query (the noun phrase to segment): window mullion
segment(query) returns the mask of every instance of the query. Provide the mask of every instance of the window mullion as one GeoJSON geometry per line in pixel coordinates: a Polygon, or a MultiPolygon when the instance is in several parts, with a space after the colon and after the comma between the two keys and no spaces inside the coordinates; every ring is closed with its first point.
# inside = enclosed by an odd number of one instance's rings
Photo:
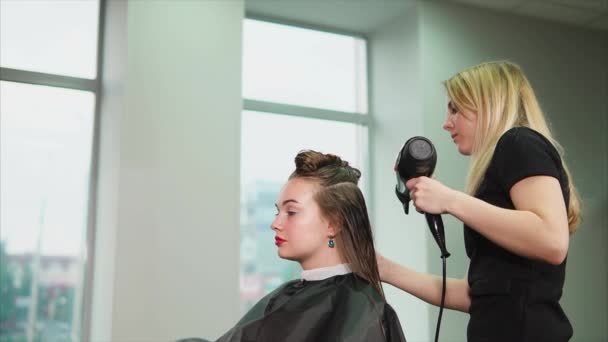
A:
{"type": "Polygon", "coordinates": [[[352,113],[316,108],[292,105],[254,100],[244,99],[243,104],[244,111],[245,110],[301,117],[326,120],[358,124],[366,126],[369,124],[369,116],[365,114],[352,113]]]}
{"type": "Polygon", "coordinates": [[[0,79],[4,81],[8,81],[22,83],[55,87],[97,92],[98,84],[97,80],[93,79],[89,79],[58,75],[7,68],[0,68],[0,79]]]}

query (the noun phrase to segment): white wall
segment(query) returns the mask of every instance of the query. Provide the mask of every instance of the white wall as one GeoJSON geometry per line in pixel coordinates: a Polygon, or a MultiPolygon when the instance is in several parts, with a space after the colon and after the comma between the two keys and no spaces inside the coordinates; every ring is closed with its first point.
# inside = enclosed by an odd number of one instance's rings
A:
{"type": "MultiPolygon", "coordinates": [[[[608,260],[606,244],[608,240],[606,162],[608,143],[605,133],[608,121],[608,100],[606,96],[608,85],[608,34],[473,8],[434,2],[419,2],[420,26],[421,71],[423,82],[423,114],[426,134],[435,142],[439,152],[439,179],[452,186],[463,189],[467,163],[455,153],[455,149],[447,134],[440,129],[445,116],[445,94],[441,82],[461,69],[481,62],[500,59],[510,59],[524,68],[559,139],[566,149],[566,157],[585,205],[584,222],[571,240],[565,289],[562,304],[574,327],[574,341],[605,341],[608,334],[608,269],[605,265],[608,260]]],[[[461,225],[453,221],[448,228],[448,244],[453,254],[448,269],[463,275],[467,261],[464,251],[461,225]]],[[[441,336],[443,341],[464,341],[467,315],[449,313],[444,319],[441,336]]],[[[431,241],[428,266],[437,274],[441,265],[436,261],[435,247],[431,241]]]]}
{"type": "MultiPolygon", "coordinates": [[[[412,210],[409,216],[404,215],[402,206],[395,196],[396,177],[393,168],[398,151],[409,137],[420,135],[423,130],[421,91],[419,86],[421,82],[418,20],[417,11],[413,7],[408,14],[382,26],[369,37],[371,78],[371,105],[373,118],[370,131],[371,153],[371,197],[374,201],[371,214],[375,229],[377,250],[387,257],[420,271],[428,271],[426,258],[429,238],[423,216],[412,210]]],[[[429,321],[429,305],[388,285],[384,285],[388,301],[395,309],[398,314],[408,341],[431,341],[428,329],[429,321]]]]}
{"type": "Polygon", "coordinates": [[[119,6],[123,16],[123,32],[113,32],[115,40],[108,39],[104,93],[109,96],[103,104],[100,161],[100,187],[98,219],[92,337],[92,341],[166,341],[188,336],[217,337],[238,320],[239,220],[239,164],[241,97],[241,31],[244,8],[243,1],[229,1],[153,1],[109,2],[109,6],[119,6]],[[118,74],[111,75],[111,70],[119,70],[118,74]]]}
{"type": "Polygon", "coordinates": [[[124,114],[127,50],[125,33],[127,32],[127,2],[117,1],[108,1],[106,5],[106,14],[103,46],[104,46],[102,66],[103,72],[102,76],[103,80],[101,95],[99,130],[100,134],[96,213],[94,256],[93,263],[87,264],[93,269],[92,300],[90,316],[90,330],[89,335],[91,341],[111,341],[112,331],[112,323],[114,276],[119,189],[118,184],[119,177],[120,139],[120,121],[124,114]]]}

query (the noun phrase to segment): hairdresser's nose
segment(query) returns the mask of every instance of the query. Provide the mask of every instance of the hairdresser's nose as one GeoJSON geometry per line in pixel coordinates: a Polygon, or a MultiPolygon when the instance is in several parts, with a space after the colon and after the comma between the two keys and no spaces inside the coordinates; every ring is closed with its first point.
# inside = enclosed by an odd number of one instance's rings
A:
{"type": "Polygon", "coordinates": [[[442,126],[444,130],[449,131],[454,128],[454,124],[452,119],[452,115],[448,114],[445,121],[444,120],[443,126],[442,126]]]}

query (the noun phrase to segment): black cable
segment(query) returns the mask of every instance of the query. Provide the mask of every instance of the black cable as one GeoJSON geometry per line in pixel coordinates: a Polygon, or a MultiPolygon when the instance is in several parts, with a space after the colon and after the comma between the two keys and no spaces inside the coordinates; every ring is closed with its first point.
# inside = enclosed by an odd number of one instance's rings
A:
{"type": "Polygon", "coordinates": [[[446,286],[446,256],[442,256],[443,275],[442,278],[442,291],[440,308],[437,323],[435,337],[435,342],[438,342],[439,333],[443,310],[445,302],[446,286]]]}

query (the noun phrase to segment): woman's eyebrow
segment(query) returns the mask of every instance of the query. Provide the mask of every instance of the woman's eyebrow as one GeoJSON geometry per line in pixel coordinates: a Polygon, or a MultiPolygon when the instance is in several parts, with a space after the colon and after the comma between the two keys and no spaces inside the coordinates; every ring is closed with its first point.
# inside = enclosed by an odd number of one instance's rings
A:
{"type": "MultiPolygon", "coordinates": [[[[286,204],[291,202],[300,204],[299,203],[297,200],[293,199],[288,199],[284,201],[283,201],[281,205],[282,206],[286,205],[286,204]]],[[[275,205],[275,206],[278,210],[279,206],[276,204],[275,205]]]]}

